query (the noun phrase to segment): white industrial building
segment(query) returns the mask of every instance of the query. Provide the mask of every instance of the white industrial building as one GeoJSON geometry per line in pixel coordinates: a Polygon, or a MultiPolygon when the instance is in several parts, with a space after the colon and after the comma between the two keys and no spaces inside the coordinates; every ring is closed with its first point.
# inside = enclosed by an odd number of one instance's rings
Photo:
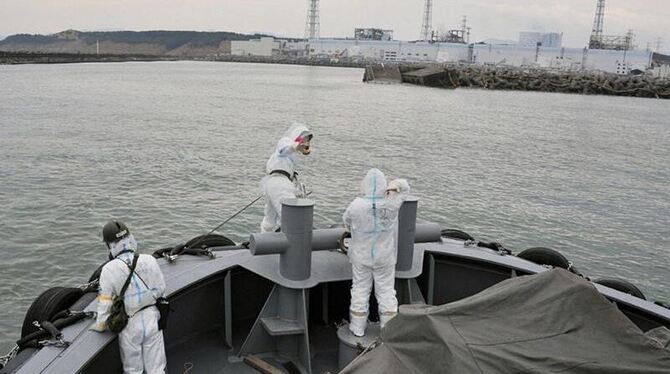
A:
{"type": "Polygon", "coordinates": [[[529,32],[519,32],[519,43],[521,46],[532,47],[536,47],[538,43],[543,47],[550,48],[562,48],[562,33],[551,33],[529,32]]]}
{"type": "Polygon", "coordinates": [[[389,41],[393,40],[393,30],[388,30],[376,28],[356,28],[354,31],[354,38],[361,40],[376,40],[389,41]]]}
{"type": "Polygon", "coordinates": [[[259,39],[255,39],[244,41],[231,41],[231,55],[246,56],[252,55],[255,56],[273,56],[278,54],[280,49],[280,42],[271,37],[262,37],[259,39]]]}
{"type": "Polygon", "coordinates": [[[550,48],[539,46],[470,44],[388,41],[343,39],[310,39],[309,44],[309,55],[316,58],[342,58],[346,57],[356,59],[407,62],[469,62],[479,64],[525,67],[538,67],[567,70],[596,70],[627,75],[632,69],[646,70],[650,67],[652,54],[647,51],[638,51],[591,50],[578,48],[550,48]]]}
{"type": "Polygon", "coordinates": [[[241,56],[264,56],[266,57],[282,55],[289,55],[299,57],[307,54],[307,42],[303,40],[298,40],[276,39],[272,37],[262,37],[259,39],[253,39],[245,41],[231,41],[231,54],[241,56]]]}

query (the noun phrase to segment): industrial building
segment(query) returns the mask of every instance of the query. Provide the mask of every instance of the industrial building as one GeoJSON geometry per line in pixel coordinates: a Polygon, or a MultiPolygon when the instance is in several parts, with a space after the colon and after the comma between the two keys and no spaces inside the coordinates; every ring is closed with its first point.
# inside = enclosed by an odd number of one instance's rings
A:
{"type": "Polygon", "coordinates": [[[265,56],[267,57],[279,55],[280,43],[272,37],[262,37],[259,39],[253,39],[245,41],[231,41],[231,55],[246,56],[250,55],[259,56],[265,56]]]}
{"type": "Polygon", "coordinates": [[[376,28],[355,28],[353,38],[320,38],[319,0],[308,0],[306,27],[306,40],[280,40],[270,37],[246,41],[231,41],[230,52],[234,55],[277,56],[306,56],[317,59],[348,59],[357,61],[468,63],[483,65],[496,65],[563,70],[595,70],[626,75],[635,70],[646,71],[652,67],[652,55],[651,51],[633,50],[631,32],[624,46],[610,43],[612,39],[602,35],[605,0],[598,0],[590,48],[572,48],[562,47],[563,33],[520,32],[518,42],[496,43],[469,43],[470,30],[465,16],[459,29],[451,30],[440,36],[432,28],[432,0],[424,0],[423,19],[419,41],[393,41],[393,31],[376,28]]]}
{"type": "Polygon", "coordinates": [[[596,70],[627,75],[631,70],[638,69],[643,71],[650,68],[652,53],[647,51],[590,50],[583,48],[546,48],[541,46],[501,45],[445,43],[337,39],[311,39],[309,43],[309,56],[317,58],[332,57],[395,62],[415,62],[472,63],[476,64],[547,68],[563,70],[596,70]]]}
{"type": "Polygon", "coordinates": [[[542,47],[553,48],[562,48],[562,41],[563,33],[551,33],[529,32],[519,32],[519,45],[529,47],[534,47],[538,45],[538,42],[542,47]]]}
{"type": "MultiPolygon", "coordinates": [[[[450,30],[443,35],[438,35],[432,28],[432,12],[433,0],[424,0],[423,18],[418,41],[396,41],[380,37],[381,31],[364,31],[376,29],[355,29],[355,39],[323,39],[315,37],[309,39],[309,56],[315,58],[346,58],[366,61],[467,63],[485,65],[498,65],[565,70],[595,70],[619,74],[628,74],[634,70],[646,71],[652,67],[652,55],[650,51],[635,50],[632,41],[633,35],[631,30],[624,38],[603,36],[605,0],[597,0],[593,31],[590,40],[590,48],[562,48],[563,33],[520,32],[518,42],[497,44],[469,43],[470,30],[465,16],[460,29],[450,30]]],[[[318,25],[318,0],[308,0],[310,5],[307,24],[318,25]]]]}
{"type": "Polygon", "coordinates": [[[288,56],[299,57],[307,55],[307,42],[303,40],[277,39],[270,37],[262,37],[259,39],[253,39],[245,41],[230,41],[230,54],[240,56],[262,56],[266,57],[279,56],[288,56]]]}
{"type": "Polygon", "coordinates": [[[387,30],[376,28],[356,28],[354,32],[354,39],[365,40],[376,40],[389,41],[393,40],[393,30],[387,30]]]}

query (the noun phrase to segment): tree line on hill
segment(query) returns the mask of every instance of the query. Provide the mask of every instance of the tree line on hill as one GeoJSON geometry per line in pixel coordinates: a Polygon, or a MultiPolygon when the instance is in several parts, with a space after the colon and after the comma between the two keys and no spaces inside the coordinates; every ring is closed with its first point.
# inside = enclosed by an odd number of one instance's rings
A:
{"type": "Polygon", "coordinates": [[[5,47],[15,51],[23,47],[28,51],[38,51],[40,46],[46,47],[57,44],[82,44],[93,45],[97,43],[109,42],[123,44],[148,44],[162,47],[167,51],[187,45],[193,48],[216,48],[224,41],[257,39],[268,35],[258,34],[244,34],[229,32],[168,31],[120,31],[102,32],[98,31],[88,32],[82,32],[74,30],[67,30],[62,32],[50,35],[28,34],[18,34],[9,36],[0,41],[0,51],[5,47]]]}

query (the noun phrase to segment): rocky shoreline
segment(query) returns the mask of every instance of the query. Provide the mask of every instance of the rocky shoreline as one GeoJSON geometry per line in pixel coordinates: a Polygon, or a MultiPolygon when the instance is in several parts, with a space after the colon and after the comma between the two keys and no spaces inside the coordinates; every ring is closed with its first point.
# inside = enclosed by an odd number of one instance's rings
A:
{"type": "Polygon", "coordinates": [[[498,66],[493,67],[468,65],[438,65],[402,64],[392,65],[379,64],[367,66],[363,80],[367,82],[375,81],[400,82],[418,85],[453,89],[462,87],[495,90],[535,91],[595,95],[628,96],[649,98],[670,99],[670,79],[656,78],[642,74],[638,75],[624,75],[596,72],[580,72],[514,68],[498,66]]]}
{"type": "Polygon", "coordinates": [[[306,57],[296,57],[276,56],[272,57],[221,55],[201,57],[134,54],[93,54],[71,53],[11,52],[0,51],[0,64],[48,64],[116,62],[187,61],[203,61],[257,63],[341,67],[365,68],[363,82],[383,82],[406,83],[431,87],[450,88],[475,88],[495,90],[511,90],[621,96],[670,99],[670,79],[655,78],[647,75],[621,75],[597,72],[574,72],[492,66],[390,63],[369,64],[363,61],[351,59],[318,59],[306,57]]]}

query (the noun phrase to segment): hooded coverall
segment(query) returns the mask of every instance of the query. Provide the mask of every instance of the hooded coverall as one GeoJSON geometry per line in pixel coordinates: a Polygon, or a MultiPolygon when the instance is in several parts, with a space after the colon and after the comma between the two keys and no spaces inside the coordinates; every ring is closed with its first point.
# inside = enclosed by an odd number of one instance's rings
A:
{"type": "Polygon", "coordinates": [[[262,193],[265,197],[266,201],[263,220],[261,224],[261,232],[274,232],[280,227],[281,221],[281,203],[286,199],[304,197],[305,193],[304,186],[298,181],[297,174],[297,153],[295,149],[296,140],[303,133],[309,131],[307,127],[303,125],[297,124],[290,127],[281,139],[279,140],[275,150],[267,162],[266,167],[266,171],[267,175],[261,180],[260,187],[262,193]],[[287,174],[277,173],[277,171],[281,171],[287,174]]]}
{"type": "Polygon", "coordinates": [[[350,312],[350,329],[356,336],[363,336],[366,327],[369,307],[369,299],[374,282],[375,295],[379,306],[380,321],[382,326],[396,314],[398,305],[394,286],[395,280],[395,265],[397,260],[396,229],[399,209],[404,199],[399,198],[386,198],[385,194],[387,186],[384,174],[379,169],[370,169],[360,185],[363,196],[355,199],[346,210],[343,216],[345,228],[352,233],[351,243],[349,247],[348,254],[352,267],[352,282],[350,312]]]}
{"type": "MultiPolygon", "coordinates": [[[[166,369],[166,358],[162,331],[158,330],[159,311],[154,305],[157,299],[165,294],[165,284],[163,275],[155,258],[150,255],[140,254],[136,266],[135,270],[124,296],[124,300],[126,311],[129,317],[128,323],[118,336],[121,357],[124,373],[128,374],[155,373],[164,373],[166,369]]],[[[109,316],[113,297],[119,294],[129,274],[134,255],[137,248],[137,244],[132,234],[112,244],[110,251],[112,259],[103,267],[100,278],[100,288],[98,297],[97,320],[92,329],[98,331],[103,331],[107,329],[106,322],[109,316]]]]}

